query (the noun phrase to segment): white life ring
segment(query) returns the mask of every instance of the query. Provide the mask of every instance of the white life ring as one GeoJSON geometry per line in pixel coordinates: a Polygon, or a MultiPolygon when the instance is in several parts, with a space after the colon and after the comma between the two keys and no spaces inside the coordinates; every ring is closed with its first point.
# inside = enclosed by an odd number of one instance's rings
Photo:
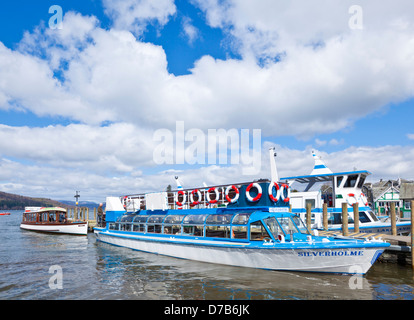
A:
{"type": "Polygon", "coordinates": [[[360,198],[362,202],[362,204],[363,202],[365,206],[368,206],[368,203],[367,198],[364,193],[361,192],[360,197],[360,198]]]}
{"type": "Polygon", "coordinates": [[[194,206],[200,204],[201,202],[201,193],[198,189],[194,189],[190,194],[190,206],[194,206]],[[196,201],[194,201],[194,194],[197,193],[198,200],[196,201]]]}
{"type": "Polygon", "coordinates": [[[273,180],[269,185],[268,191],[269,197],[273,202],[278,202],[280,197],[280,188],[277,182],[273,182],[273,180]],[[273,196],[273,187],[277,188],[276,189],[276,197],[273,196]]]}
{"type": "Polygon", "coordinates": [[[289,185],[284,183],[284,184],[281,185],[280,195],[282,200],[286,203],[290,201],[290,190],[289,185]],[[284,191],[287,190],[287,195],[285,198],[284,191]]]}
{"type": "Polygon", "coordinates": [[[225,196],[226,200],[230,203],[234,203],[238,200],[239,196],[239,191],[237,187],[233,185],[229,186],[228,186],[225,191],[225,196]],[[232,200],[229,196],[230,189],[233,189],[235,191],[236,195],[232,200]]]}
{"type": "Polygon", "coordinates": [[[262,194],[262,190],[261,186],[257,183],[251,183],[246,189],[246,195],[247,199],[251,202],[255,202],[259,200],[261,198],[262,194]],[[256,188],[258,191],[258,195],[257,193],[256,197],[252,198],[250,194],[250,190],[253,188],[256,188]]]}
{"type": "Polygon", "coordinates": [[[353,206],[353,204],[358,203],[358,200],[355,194],[351,193],[350,192],[347,196],[347,202],[349,206],[353,206]],[[354,200],[355,201],[351,201],[352,197],[354,200]]]}
{"type": "Polygon", "coordinates": [[[214,204],[218,202],[219,200],[219,192],[216,188],[212,187],[210,188],[209,188],[206,194],[206,197],[209,204],[214,204]],[[211,200],[210,193],[211,192],[214,191],[215,195],[215,199],[213,200],[211,200]]]}
{"type": "Polygon", "coordinates": [[[181,190],[177,192],[176,198],[176,202],[177,206],[181,207],[185,204],[187,197],[186,193],[182,190],[181,190]],[[183,195],[183,201],[181,202],[178,201],[178,198],[180,194],[183,195]]]}

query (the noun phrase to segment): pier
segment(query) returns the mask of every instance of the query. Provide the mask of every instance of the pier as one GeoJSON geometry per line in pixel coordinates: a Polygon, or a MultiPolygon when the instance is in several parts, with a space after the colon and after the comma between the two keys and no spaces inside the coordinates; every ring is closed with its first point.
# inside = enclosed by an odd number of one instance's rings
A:
{"type": "MultiPolygon", "coordinates": [[[[394,203],[391,204],[390,216],[391,220],[391,234],[379,233],[366,233],[360,232],[358,219],[354,219],[355,224],[354,229],[357,232],[349,232],[348,227],[347,210],[347,206],[346,202],[342,207],[342,231],[328,231],[327,208],[325,203],[323,207],[323,218],[324,230],[318,230],[318,234],[322,236],[342,238],[349,238],[367,240],[382,240],[390,243],[390,247],[387,248],[379,260],[383,262],[397,262],[403,264],[410,264],[414,270],[414,261],[413,257],[414,251],[414,199],[411,202],[411,234],[407,236],[397,235],[396,226],[396,212],[394,203]]],[[[306,220],[308,227],[310,226],[311,209],[308,205],[306,220]]],[[[355,213],[359,211],[358,202],[352,206],[355,213]]]]}
{"type": "Polygon", "coordinates": [[[93,219],[91,219],[90,214],[90,209],[87,207],[70,207],[65,209],[67,209],[67,215],[69,219],[74,220],[88,221],[88,228],[90,232],[92,232],[94,227],[97,225],[97,208],[93,208],[93,219]]]}

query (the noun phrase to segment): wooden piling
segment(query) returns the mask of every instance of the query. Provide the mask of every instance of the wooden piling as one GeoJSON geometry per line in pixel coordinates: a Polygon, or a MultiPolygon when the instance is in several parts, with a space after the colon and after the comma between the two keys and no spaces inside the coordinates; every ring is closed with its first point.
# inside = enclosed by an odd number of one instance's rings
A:
{"type": "Polygon", "coordinates": [[[311,231],[311,203],[307,203],[306,210],[306,222],[308,230],[311,231]]]}
{"type": "Polygon", "coordinates": [[[356,233],[358,232],[359,234],[359,206],[358,202],[357,202],[353,204],[354,220],[354,232],[356,233]]]}
{"type": "Polygon", "coordinates": [[[411,254],[412,268],[414,271],[414,200],[411,200],[411,254]]]}
{"type": "Polygon", "coordinates": [[[323,203],[323,226],[324,230],[328,230],[328,222],[327,207],[327,203],[323,203]]]}
{"type": "Polygon", "coordinates": [[[348,227],[348,205],[345,201],[345,203],[342,203],[342,235],[345,236],[349,236],[348,227]]]}
{"type": "Polygon", "coordinates": [[[391,216],[391,228],[392,234],[393,236],[397,235],[396,221],[396,217],[395,202],[391,202],[390,208],[391,216]]]}

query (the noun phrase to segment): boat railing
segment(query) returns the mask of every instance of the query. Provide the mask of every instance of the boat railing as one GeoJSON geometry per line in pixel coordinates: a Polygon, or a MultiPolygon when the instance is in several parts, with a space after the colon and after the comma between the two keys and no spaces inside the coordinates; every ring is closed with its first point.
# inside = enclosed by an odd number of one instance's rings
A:
{"type": "Polygon", "coordinates": [[[245,182],[233,184],[225,184],[184,189],[178,189],[157,193],[151,193],[160,195],[161,200],[154,206],[148,202],[148,194],[133,194],[120,197],[127,212],[134,212],[140,210],[150,210],[159,209],[163,210],[172,209],[184,209],[207,208],[227,207],[228,204],[238,199],[241,186],[247,186],[252,183],[267,182],[268,184],[271,180],[263,179],[251,182],[245,182]]]}

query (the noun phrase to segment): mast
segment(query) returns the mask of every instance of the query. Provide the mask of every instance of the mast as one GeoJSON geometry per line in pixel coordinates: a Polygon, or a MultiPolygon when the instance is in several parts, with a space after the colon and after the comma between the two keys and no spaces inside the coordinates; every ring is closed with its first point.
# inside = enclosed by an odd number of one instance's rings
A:
{"type": "Polygon", "coordinates": [[[277,155],[274,147],[273,147],[269,148],[270,167],[271,169],[271,181],[274,182],[278,182],[279,180],[276,164],[275,158],[277,155]]]}

